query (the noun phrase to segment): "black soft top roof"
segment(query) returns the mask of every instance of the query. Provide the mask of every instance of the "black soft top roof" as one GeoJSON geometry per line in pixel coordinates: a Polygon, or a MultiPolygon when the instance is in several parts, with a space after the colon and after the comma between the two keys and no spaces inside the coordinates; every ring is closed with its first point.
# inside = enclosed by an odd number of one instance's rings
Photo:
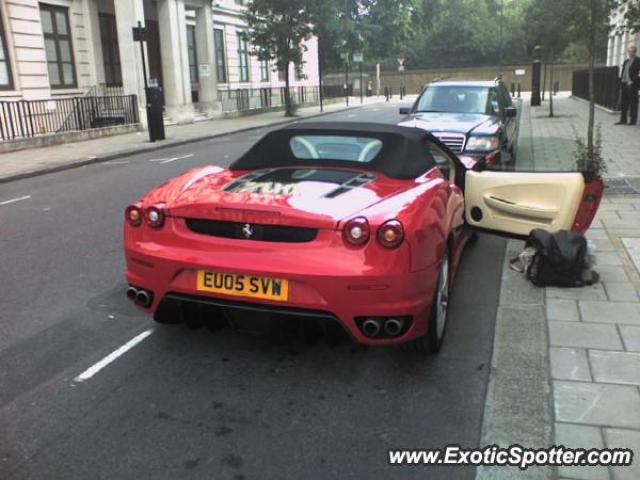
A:
{"type": "Polygon", "coordinates": [[[394,179],[409,179],[418,177],[436,165],[428,148],[426,148],[427,141],[439,143],[431,134],[417,128],[371,123],[339,122],[303,122],[269,132],[247,152],[228,167],[233,170],[248,170],[278,167],[308,167],[312,166],[363,169],[379,172],[394,179]],[[337,159],[297,159],[290,148],[289,139],[299,135],[355,136],[379,139],[383,145],[379,153],[369,162],[348,161],[337,159]]]}

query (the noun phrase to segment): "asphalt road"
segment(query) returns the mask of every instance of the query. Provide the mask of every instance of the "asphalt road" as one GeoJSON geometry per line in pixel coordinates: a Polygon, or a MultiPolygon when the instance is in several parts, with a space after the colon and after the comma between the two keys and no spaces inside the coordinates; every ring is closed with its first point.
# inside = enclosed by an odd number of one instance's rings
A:
{"type": "MultiPolygon", "coordinates": [[[[475,447],[479,441],[505,241],[485,235],[465,253],[451,302],[448,336],[441,354],[429,357],[412,356],[395,348],[359,348],[345,342],[333,347],[322,342],[310,345],[296,338],[256,337],[227,330],[215,333],[179,326],[161,326],[134,310],[124,296],[121,226],[123,208],[140,195],[178,173],[202,164],[227,165],[263,134],[261,130],[214,139],[1,185],[0,195],[0,479],[277,479],[388,478],[472,479],[475,469],[447,467],[392,467],[387,464],[387,449],[439,447],[452,443],[475,447]],[[73,380],[113,351],[130,349],[83,382],[73,380]]],[[[320,118],[324,121],[398,121],[397,104],[361,108],[320,118]]]]}

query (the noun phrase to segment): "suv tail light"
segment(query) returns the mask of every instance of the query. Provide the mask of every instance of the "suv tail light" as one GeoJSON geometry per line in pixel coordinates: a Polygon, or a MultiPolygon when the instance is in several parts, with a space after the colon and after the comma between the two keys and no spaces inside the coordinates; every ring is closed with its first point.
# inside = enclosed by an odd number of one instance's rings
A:
{"type": "Polygon", "coordinates": [[[343,236],[346,242],[355,246],[361,246],[367,243],[370,237],[370,227],[368,221],[365,217],[357,217],[347,222],[343,231],[343,236]]]}
{"type": "Polygon", "coordinates": [[[160,228],[163,226],[165,218],[164,209],[164,204],[156,204],[145,209],[144,211],[146,223],[153,228],[160,228]]]}
{"type": "Polygon", "coordinates": [[[127,207],[125,211],[125,218],[128,223],[132,226],[137,227],[141,225],[143,220],[143,212],[141,206],[138,204],[134,204],[127,207]]]}
{"type": "Polygon", "coordinates": [[[377,237],[380,244],[385,247],[391,249],[397,248],[401,244],[404,239],[404,230],[401,222],[397,220],[389,220],[380,226],[377,233],[377,237]]]}

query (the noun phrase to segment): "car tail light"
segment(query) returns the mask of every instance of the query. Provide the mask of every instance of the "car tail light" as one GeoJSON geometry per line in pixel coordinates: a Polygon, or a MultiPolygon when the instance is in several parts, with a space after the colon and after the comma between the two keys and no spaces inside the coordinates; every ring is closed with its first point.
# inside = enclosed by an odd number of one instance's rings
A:
{"type": "Polygon", "coordinates": [[[156,204],[145,209],[144,213],[146,222],[150,227],[155,228],[160,228],[163,226],[165,217],[164,210],[164,205],[160,204],[156,204]]]}
{"type": "Polygon", "coordinates": [[[381,225],[377,233],[377,237],[380,244],[385,247],[391,249],[397,248],[401,244],[404,239],[404,230],[401,222],[397,220],[389,220],[381,225]]]}
{"type": "Polygon", "coordinates": [[[362,217],[357,217],[347,222],[344,228],[343,234],[345,241],[354,246],[361,246],[367,243],[370,237],[370,227],[366,218],[362,217]]]}
{"type": "Polygon", "coordinates": [[[603,195],[604,187],[602,177],[596,176],[590,179],[585,179],[586,184],[578,210],[575,217],[573,225],[571,230],[584,234],[590,226],[596,214],[603,195]]]}
{"type": "Polygon", "coordinates": [[[128,223],[132,226],[136,227],[141,225],[143,220],[143,212],[141,207],[137,204],[134,204],[127,207],[125,211],[125,218],[128,223]]]}
{"type": "Polygon", "coordinates": [[[500,165],[500,152],[501,151],[497,150],[492,152],[485,156],[485,166],[488,167],[495,167],[500,165]]]}

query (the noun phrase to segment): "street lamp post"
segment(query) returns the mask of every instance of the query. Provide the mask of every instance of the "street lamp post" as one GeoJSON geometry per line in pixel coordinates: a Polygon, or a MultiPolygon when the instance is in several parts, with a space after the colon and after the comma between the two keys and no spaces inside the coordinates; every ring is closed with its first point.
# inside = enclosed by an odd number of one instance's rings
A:
{"type": "Polygon", "coordinates": [[[320,42],[319,38],[317,43],[318,55],[318,66],[319,88],[319,98],[320,112],[323,112],[323,85],[322,72],[321,51],[320,42]]]}
{"type": "Polygon", "coordinates": [[[345,82],[344,86],[346,102],[346,106],[349,106],[349,63],[348,52],[345,56],[345,82]]]}
{"type": "Polygon", "coordinates": [[[360,100],[361,105],[363,102],[363,73],[362,69],[363,59],[363,52],[353,53],[353,62],[358,64],[359,66],[359,82],[360,100]]]}
{"type": "Polygon", "coordinates": [[[345,94],[346,106],[349,106],[349,54],[346,40],[343,40],[341,46],[341,57],[345,63],[345,81],[343,85],[344,92],[345,94]]]}
{"type": "Polygon", "coordinates": [[[406,60],[404,56],[400,56],[397,58],[398,66],[398,71],[400,74],[401,78],[400,99],[402,100],[404,95],[405,85],[404,75],[405,69],[405,64],[406,60]]]}
{"type": "Polygon", "coordinates": [[[532,74],[532,79],[531,98],[530,102],[531,106],[540,106],[541,104],[540,86],[541,74],[541,55],[542,51],[540,46],[536,46],[533,51],[532,74]]]}

